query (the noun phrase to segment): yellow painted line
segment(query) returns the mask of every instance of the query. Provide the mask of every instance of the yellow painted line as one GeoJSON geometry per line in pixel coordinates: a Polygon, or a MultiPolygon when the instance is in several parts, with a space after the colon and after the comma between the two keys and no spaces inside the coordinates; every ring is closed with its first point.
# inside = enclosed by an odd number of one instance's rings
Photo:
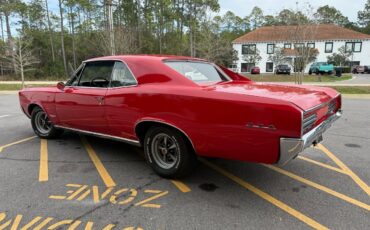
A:
{"type": "Polygon", "coordinates": [[[30,137],[16,141],[2,146],[0,146],[0,152],[1,152],[6,148],[20,143],[28,141],[32,139],[36,138],[36,136],[31,136],[33,137],[30,137]]]}
{"type": "Polygon", "coordinates": [[[116,186],[116,184],[104,166],[99,158],[96,153],[88,142],[86,138],[82,136],[81,135],[81,139],[84,146],[87,151],[97,170],[106,186],[107,187],[112,187],[116,186]]]}
{"type": "Polygon", "coordinates": [[[178,180],[171,180],[171,181],[180,191],[184,193],[191,192],[191,190],[187,185],[182,182],[178,180]]]}
{"type": "Polygon", "coordinates": [[[296,180],[313,187],[324,192],[341,199],[347,202],[367,210],[370,211],[370,205],[369,205],[357,200],[343,194],[335,191],[329,188],[299,176],[295,174],[275,166],[269,165],[264,165],[264,166],[273,170],[289,177],[296,180]]]}
{"type": "Polygon", "coordinates": [[[45,139],[41,139],[40,152],[40,159],[39,178],[39,182],[44,182],[48,181],[48,157],[47,140],[45,139]]]}
{"type": "Polygon", "coordinates": [[[370,195],[370,189],[368,185],[362,180],[348,167],[340,160],[330,151],[324,146],[322,144],[318,144],[317,147],[321,150],[329,157],[344,171],[350,176],[355,183],[356,183],[366,192],[369,197],[370,195]]]}
{"type": "Polygon", "coordinates": [[[328,229],[328,228],[300,212],[296,210],[288,205],[277,199],[265,192],[255,187],[247,182],[236,176],[230,173],[214,164],[206,160],[202,159],[200,159],[204,164],[230,179],[248,190],[252,192],[258,196],[274,205],[279,208],[298,219],[308,225],[315,229],[328,229]]]}
{"type": "Polygon", "coordinates": [[[302,156],[298,156],[297,158],[314,164],[331,170],[335,171],[339,173],[346,174],[346,175],[348,174],[344,171],[340,169],[324,163],[316,161],[306,157],[302,156]]]}
{"type": "Polygon", "coordinates": [[[62,200],[66,198],[66,196],[51,195],[50,195],[49,198],[51,199],[62,200]]]}

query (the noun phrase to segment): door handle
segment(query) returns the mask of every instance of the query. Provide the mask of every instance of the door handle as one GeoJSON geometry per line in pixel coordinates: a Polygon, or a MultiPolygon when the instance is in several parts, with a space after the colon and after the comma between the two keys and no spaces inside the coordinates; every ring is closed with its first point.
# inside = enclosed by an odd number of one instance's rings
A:
{"type": "Polygon", "coordinates": [[[95,98],[98,100],[98,104],[101,105],[103,104],[104,100],[104,96],[99,96],[95,98]]]}

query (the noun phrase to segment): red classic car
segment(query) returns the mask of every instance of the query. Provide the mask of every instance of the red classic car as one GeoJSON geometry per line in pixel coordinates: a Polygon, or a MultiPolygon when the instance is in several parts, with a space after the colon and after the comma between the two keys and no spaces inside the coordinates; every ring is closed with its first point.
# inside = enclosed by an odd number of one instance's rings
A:
{"type": "Polygon", "coordinates": [[[22,110],[30,118],[35,133],[42,138],[53,138],[59,136],[65,129],[118,140],[143,147],[147,161],[158,175],[170,178],[181,177],[191,172],[197,160],[197,156],[214,157],[272,164],[284,164],[294,158],[306,148],[321,141],[323,132],[341,115],[341,96],[334,89],[322,87],[257,83],[227,69],[204,60],[187,57],[134,55],[130,56],[115,56],[96,58],[84,61],[69,80],[54,87],[30,88],[18,92],[22,110]]]}
{"type": "Polygon", "coordinates": [[[260,68],[258,67],[252,67],[251,70],[251,74],[260,74],[260,68]]]}

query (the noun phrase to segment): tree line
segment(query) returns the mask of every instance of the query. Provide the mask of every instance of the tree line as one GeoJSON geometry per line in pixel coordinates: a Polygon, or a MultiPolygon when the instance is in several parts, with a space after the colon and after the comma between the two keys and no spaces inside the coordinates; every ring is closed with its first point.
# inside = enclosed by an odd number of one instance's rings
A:
{"type": "Polygon", "coordinates": [[[309,17],[300,9],[285,9],[275,15],[266,15],[261,8],[255,7],[245,16],[241,17],[229,11],[222,15],[218,15],[220,8],[218,0],[58,0],[58,11],[51,11],[49,0],[31,0],[27,2],[16,0],[0,0],[0,22],[1,26],[0,55],[0,74],[14,79],[19,75],[20,64],[19,51],[24,50],[30,60],[22,61],[33,65],[24,66],[30,69],[26,74],[29,79],[52,78],[64,78],[74,70],[82,60],[93,57],[113,54],[167,54],[191,56],[204,58],[226,66],[232,64],[236,57],[231,42],[236,38],[250,31],[263,26],[282,25],[293,25],[298,22],[313,23],[331,23],[355,30],[370,34],[370,0],[365,5],[358,13],[358,18],[356,22],[351,21],[335,8],[327,5],[318,8],[313,12],[313,17],[309,17]]]}

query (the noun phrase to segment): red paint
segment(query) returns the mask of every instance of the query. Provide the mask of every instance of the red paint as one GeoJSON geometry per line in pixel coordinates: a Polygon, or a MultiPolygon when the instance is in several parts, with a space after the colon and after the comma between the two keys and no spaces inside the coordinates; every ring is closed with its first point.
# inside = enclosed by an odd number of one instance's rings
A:
{"type": "MultiPolygon", "coordinates": [[[[88,88],[70,87],[60,90],[55,87],[31,88],[20,91],[20,102],[23,110],[29,116],[29,107],[35,104],[43,108],[48,114],[54,124],[136,140],[135,125],[144,120],[162,121],[177,127],[187,134],[199,155],[266,163],[275,163],[279,156],[279,137],[301,137],[301,117],[303,112],[328,101],[335,97],[338,93],[333,89],[321,87],[257,83],[229,70],[222,68],[233,81],[204,85],[198,85],[187,79],[163,63],[163,59],[181,59],[200,60],[187,57],[165,56],[142,56],[123,56],[105,57],[88,60],[122,60],[127,64],[137,79],[138,86],[122,88],[88,88]],[[249,123],[266,126],[273,125],[276,129],[265,129],[246,126],[249,123]],[[97,97],[105,97],[103,104],[99,104],[97,97]]],[[[317,111],[320,122],[326,118],[325,112],[326,106],[317,111]]],[[[340,98],[339,96],[336,111],[340,108],[340,98]]]]}

